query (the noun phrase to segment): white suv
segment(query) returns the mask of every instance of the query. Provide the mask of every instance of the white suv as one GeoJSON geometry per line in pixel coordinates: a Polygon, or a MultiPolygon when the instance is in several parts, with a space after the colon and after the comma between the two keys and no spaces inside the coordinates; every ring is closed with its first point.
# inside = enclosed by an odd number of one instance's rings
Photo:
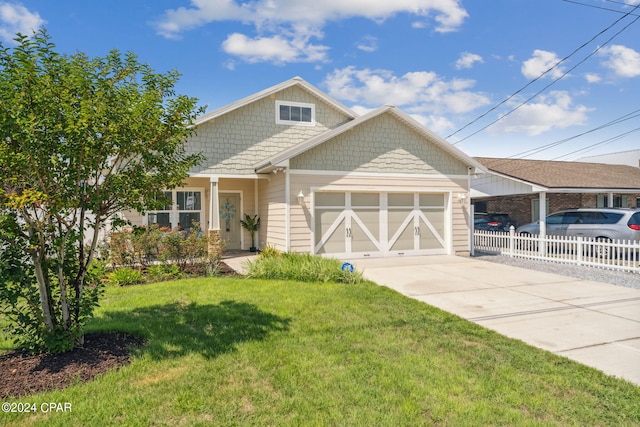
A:
{"type": "MultiPolygon", "coordinates": [[[[640,208],[581,208],[579,209],[569,209],[554,213],[546,217],[546,229],[548,235],[561,235],[590,237],[602,240],[640,240],[640,208]]],[[[521,226],[515,231],[520,234],[539,234],[539,221],[521,226]]]]}

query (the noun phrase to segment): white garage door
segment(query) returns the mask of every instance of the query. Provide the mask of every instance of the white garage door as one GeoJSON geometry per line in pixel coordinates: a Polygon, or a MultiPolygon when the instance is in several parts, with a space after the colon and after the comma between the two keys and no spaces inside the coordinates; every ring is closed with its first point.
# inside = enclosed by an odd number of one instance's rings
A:
{"type": "Polygon", "coordinates": [[[446,228],[446,195],[441,193],[375,193],[353,192],[314,192],[314,253],[321,254],[368,256],[434,254],[446,253],[447,232],[446,228]]]}

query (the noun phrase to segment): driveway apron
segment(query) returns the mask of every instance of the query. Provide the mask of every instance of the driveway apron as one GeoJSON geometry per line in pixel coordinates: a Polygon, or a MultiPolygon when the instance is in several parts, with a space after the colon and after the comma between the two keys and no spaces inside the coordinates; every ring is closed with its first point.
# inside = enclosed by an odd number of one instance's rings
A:
{"type": "Polygon", "coordinates": [[[640,385],[640,290],[514,267],[470,258],[450,256],[418,256],[410,257],[363,259],[349,260],[370,280],[393,289],[407,296],[427,303],[510,337],[563,356],[640,385]]]}

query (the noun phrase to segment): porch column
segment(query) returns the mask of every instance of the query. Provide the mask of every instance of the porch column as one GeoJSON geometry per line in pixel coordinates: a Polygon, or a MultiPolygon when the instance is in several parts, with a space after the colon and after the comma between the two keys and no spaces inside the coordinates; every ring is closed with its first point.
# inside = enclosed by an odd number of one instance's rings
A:
{"type": "Polygon", "coordinates": [[[209,204],[209,222],[208,233],[209,237],[208,250],[209,256],[217,257],[221,257],[224,251],[220,234],[219,198],[218,184],[217,179],[212,177],[210,180],[210,188],[209,195],[210,199],[209,204]]]}
{"type": "Polygon", "coordinates": [[[539,211],[540,239],[539,250],[541,255],[546,255],[546,245],[544,242],[546,235],[546,207],[547,203],[546,196],[546,192],[539,192],[539,211]]]}
{"type": "Polygon", "coordinates": [[[614,206],[614,194],[615,193],[611,192],[609,193],[608,194],[607,203],[607,207],[609,208],[613,208],[614,206]]]}
{"type": "Polygon", "coordinates": [[[215,178],[211,178],[210,183],[210,193],[209,226],[209,231],[220,231],[219,206],[219,198],[218,183],[215,178]]]}

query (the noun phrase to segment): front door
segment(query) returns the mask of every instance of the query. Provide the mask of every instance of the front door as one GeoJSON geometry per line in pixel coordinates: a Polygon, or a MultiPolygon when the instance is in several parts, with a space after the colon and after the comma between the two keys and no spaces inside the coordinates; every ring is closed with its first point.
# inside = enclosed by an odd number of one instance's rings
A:
{"type": "Polygon", "coordinates": [[[242,213],[240,203],[240,195],[236,193],[220,193],[219,196],[220,233],[221,237],[226,243],[226,249],[231,250],[241,250],[241,232],[240,221],[242,213]]]}

